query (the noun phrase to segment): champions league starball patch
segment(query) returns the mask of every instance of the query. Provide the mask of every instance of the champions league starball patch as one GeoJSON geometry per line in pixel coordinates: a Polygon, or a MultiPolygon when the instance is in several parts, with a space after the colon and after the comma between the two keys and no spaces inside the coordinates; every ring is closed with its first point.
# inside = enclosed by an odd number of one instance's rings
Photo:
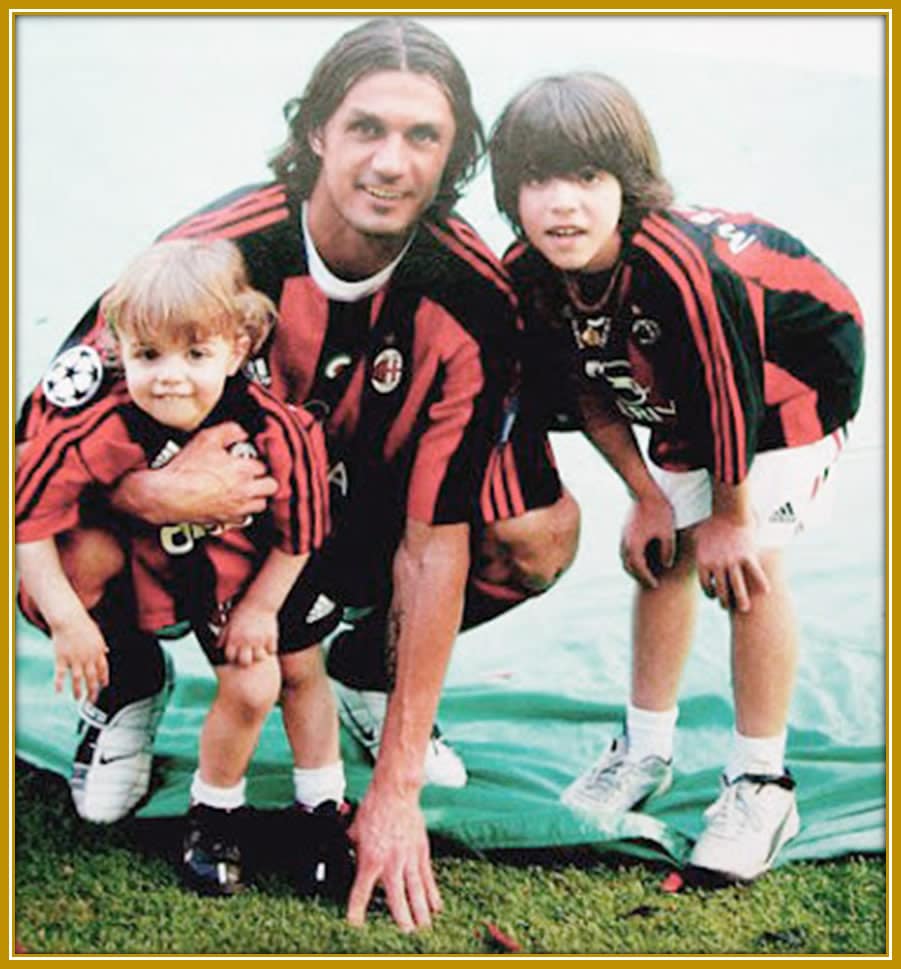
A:
{"type": "Polygon", "coordinates": [[[54,405],[61,408],[76,408],[86,403],[95,395],[103,380],[103,364],[97,351],[92,347],[83,344],[68,348],[58,355],[52,363],[43,378],[42,387],[45,398],[54,405]]]}

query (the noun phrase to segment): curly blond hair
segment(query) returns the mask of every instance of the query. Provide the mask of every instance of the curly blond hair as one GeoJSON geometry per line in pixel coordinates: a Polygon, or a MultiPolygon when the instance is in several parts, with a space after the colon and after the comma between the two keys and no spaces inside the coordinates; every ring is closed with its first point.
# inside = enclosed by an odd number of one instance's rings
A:
{"type": "Polygon", "coordinates": [[[277,310],[269,298],[249,285],[243,257],[235,244],[227,240],[182,239],[158,242],[137,256],[127,267],[101,301],[100,309],[112,340],[109,350],[117,348],[119,333],[137,342],[171,341],[177,344],[196,342],[218,335],[231,340],[246,336],[250,342],[249,356],[259,350],[277,319],[277,310]]]}

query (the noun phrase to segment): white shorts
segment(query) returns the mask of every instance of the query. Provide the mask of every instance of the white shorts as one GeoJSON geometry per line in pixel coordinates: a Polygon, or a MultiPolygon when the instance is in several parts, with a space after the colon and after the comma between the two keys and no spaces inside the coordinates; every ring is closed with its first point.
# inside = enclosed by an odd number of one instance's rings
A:
{"type": "MultiPolygon", "coordinates": [[[[847,439],[847,430],[843,428],[812,444],[763,452],[755,456],[748,477],[752,506],[757,522],[757,543],[759,548],[782,548],[798,534],[826,518],[831,507],[832,488],[826,486],[833,467],[847,439]]],[[[706,469],[678,472],[667,471],[648,461],[649,469],[674,509],[675,527],[679,531],[710,517],[712,505],[710,475],[706,469]]]]}

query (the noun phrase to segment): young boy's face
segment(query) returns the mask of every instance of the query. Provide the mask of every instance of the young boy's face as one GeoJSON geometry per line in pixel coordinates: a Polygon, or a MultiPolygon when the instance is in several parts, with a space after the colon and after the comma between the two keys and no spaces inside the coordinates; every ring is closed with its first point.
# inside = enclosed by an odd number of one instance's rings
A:
{"type": "Polygon", "coordinates": [[[520,222],[529,241],[556,267],[565,271],[601,271],[614,265],[619,254],[621,239],[618,226],[622,210],[622,190],[618,179],[609,173],[595,169],[584,169],[578,173],[531,180],[522,184],[519,191],[518,206],[520,222]]]}
{"type": "Polygon", "coordinates": [[[221,397],[226,379],[236,373],[246,353],[246,336],[236,341],[217,335],[196,342],[182,343],[160,340],[141,342],[121,333],[119,340],[128,390],[136,405],[164,426],[184,431],[195,430],[209,414],[221,397]]]}

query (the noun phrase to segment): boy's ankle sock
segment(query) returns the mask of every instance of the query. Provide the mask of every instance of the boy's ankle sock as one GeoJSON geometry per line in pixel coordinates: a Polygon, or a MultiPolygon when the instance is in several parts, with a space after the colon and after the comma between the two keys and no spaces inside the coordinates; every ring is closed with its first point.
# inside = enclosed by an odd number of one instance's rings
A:
{"type": "Polygon", "coordinates": [[[786,729],[773,737],[746,737],[734,729],[729,754],[724,772],[728,781],[732,782],[738,777],[744,774],[781,776],[785,770],[784,759],[787,735],[786,729]]]}
{"type": "Polygon", "coordinates": [[[236,785],[229,787],[220,787],[201,780],[199,768],[193,775],[190,793],[192,805],[199,804],[221,810],[235,810],[244,806],[246,802],[246,778],[242,777],[236,785]]]}
{"type": "Polygon", "coordinates": [[[316,768],[307,768],[293,767],[293,779],[295,800],[304,810],[312,811],[325,801],[333,801],[339,805],[343,802],[346,788],[346,782],[343,761],[339,760],[331,764],[316,768]]]}
{"type": "Polygon", "coordinates": [[[678,705],[667,711],[654,711],[638,708],[629,703],[626,709],[627,758],[631,760],[641,760],[649,756],[656,756],[666,761],[672,760],[675,726],[678,715],[678,705]]]}

